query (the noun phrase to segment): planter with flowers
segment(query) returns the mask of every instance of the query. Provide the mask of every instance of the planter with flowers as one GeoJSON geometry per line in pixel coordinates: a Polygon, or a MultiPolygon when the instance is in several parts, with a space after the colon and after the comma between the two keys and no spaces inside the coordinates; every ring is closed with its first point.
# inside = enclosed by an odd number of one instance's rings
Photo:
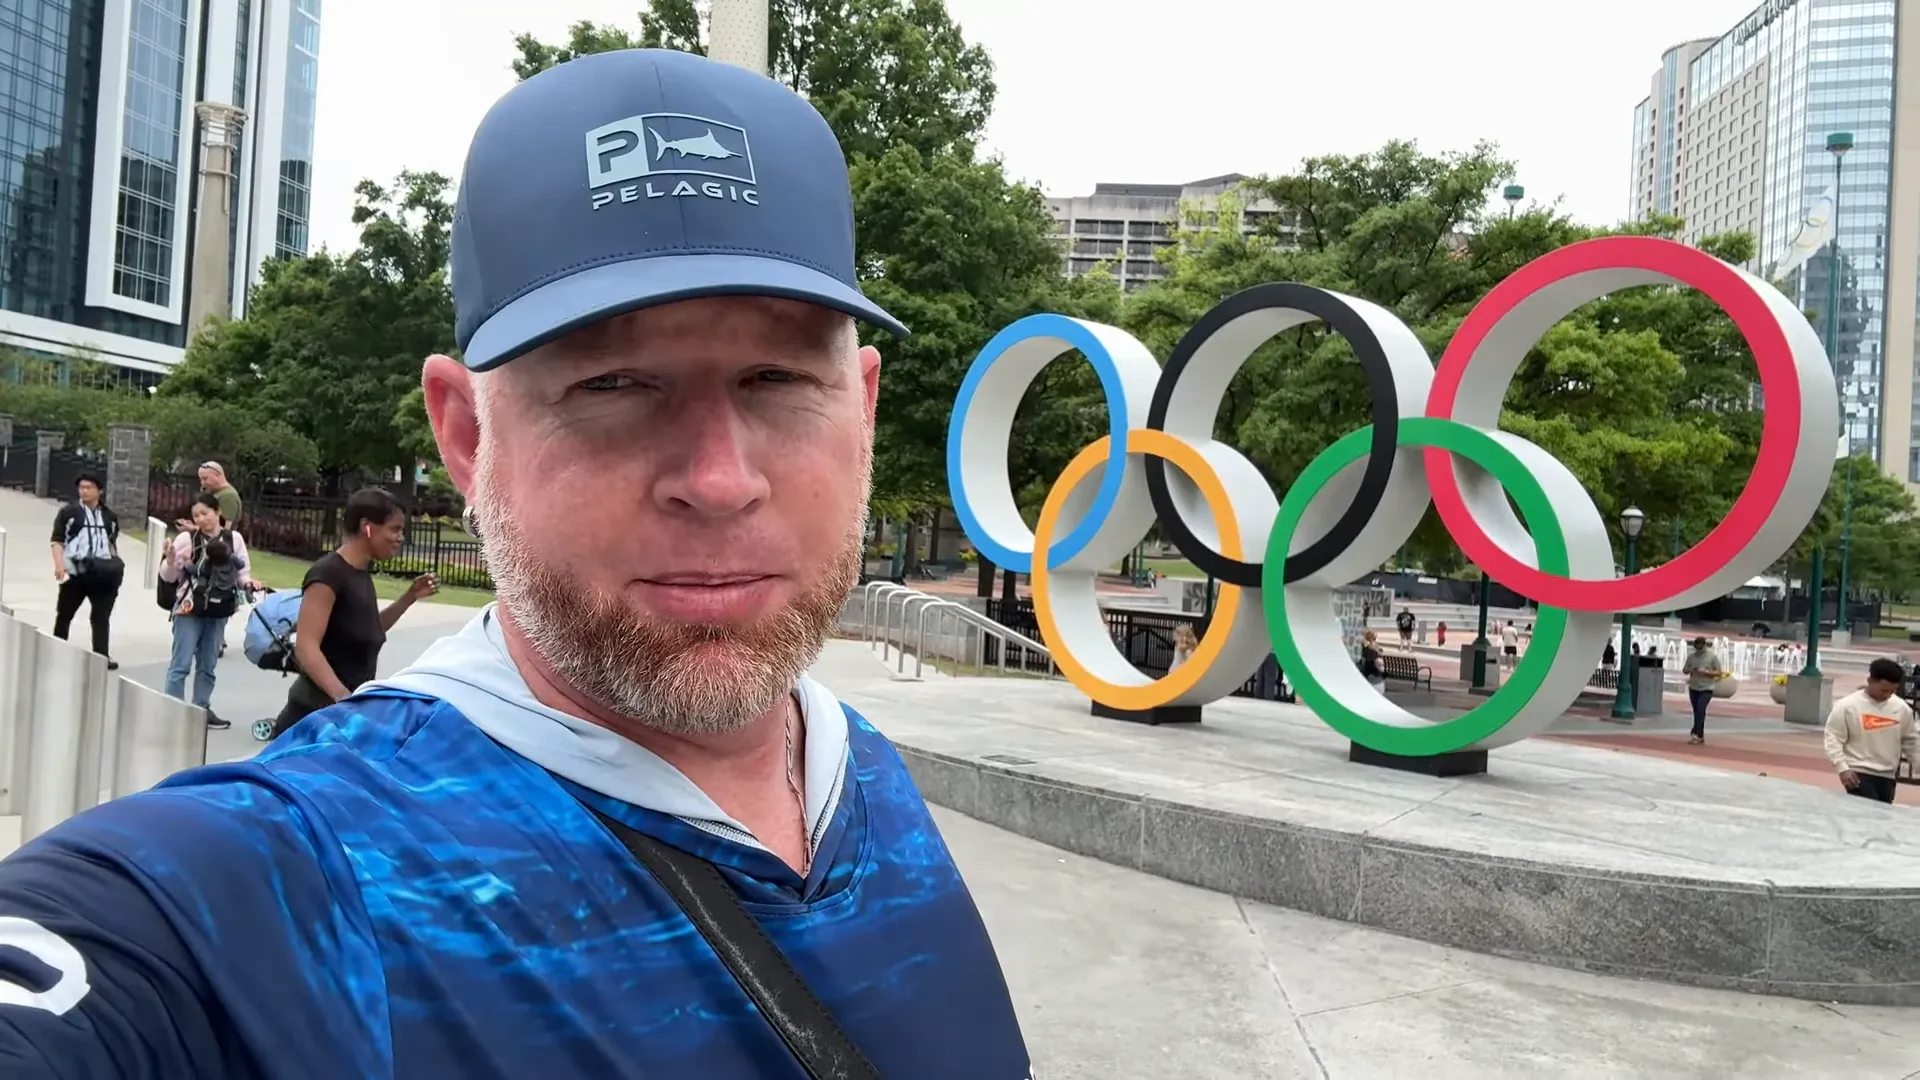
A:
{"type": "Polygon", "coordinates": [[[1770,682],[1769,693],[1774,702],[1784,705],[1787,700],[1787,675],[1781,674],[1773,676],[1770,682]]]}

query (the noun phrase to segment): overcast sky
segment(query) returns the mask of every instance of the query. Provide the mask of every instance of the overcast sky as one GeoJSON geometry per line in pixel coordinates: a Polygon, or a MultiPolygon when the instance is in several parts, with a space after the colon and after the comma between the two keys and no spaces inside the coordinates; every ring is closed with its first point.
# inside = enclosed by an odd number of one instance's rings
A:
{"type": "MultiPolygon", "coordinates": [[[[1612,0],[1606,3],[1527,0],[1190,0],[1168,5],[1143,0],[947,0],[969,39],[985,45],[996,64],[1000,99],[987,139],[1016,176],[1057,195],[1085,194],[1096,181],[1179,182],[1227,172],[1270,173],[1288,170],[1309,154],[1367,151],[1396,136],[1417,139],[1427,150],[1465,149],[1484,137],[1516,161],[1530,198],[1559,201],[1580,219],[1610,223],[1626,213],[1631,114],[1666,48],[1689,38],[1717,36],[1753,6],[1755,0],[1612,0]]],[[[525,30],[553,40],[579,18],[634,26],[641,0],[327,0],[322,27],[313,239],[336,248],[352,246],[351,189],[360,178],[389,178],[403,168],[440,170],[457,179],[471,133],[492,101],[512,85],[511,40],[525,30]]]]}

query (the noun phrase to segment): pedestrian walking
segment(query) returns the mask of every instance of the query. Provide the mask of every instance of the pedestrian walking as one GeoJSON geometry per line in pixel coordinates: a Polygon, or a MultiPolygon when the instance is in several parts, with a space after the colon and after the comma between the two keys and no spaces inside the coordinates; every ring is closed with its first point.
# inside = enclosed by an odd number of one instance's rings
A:
{"type": "Polygon", "coordinates": [[[1895,694],[1904,674],[1896,661],[1879,657],[1870,663],[1866,685],[1835,703],[1825,724],[1824,749],[1844,789],[1851,794],[1887,803],[1894,802],[1898,785],[1895,778],[1902,757],[1920,767],[1920,726],[1913,708],[1895,694]]]}
{"type": "Polygon", "coordinates": [[[1708,708],[1713,698],[1715,685],[1727,674],[1721,659],[1711,648],[1708,639],[1701,635],[1690,642],[1691,650],[1682,665],[1682,672],[1687,679],[1689,701],[1692,709],[1692,726],[1689,743],[1697,745],[1705,742],[1705,724],[1708,708]]]}
{"type": "Polygon", "coordinates": [[[110,619],[125,576],[125,565],[116,546],[121,532],[116,513],[103,501],[103,483],[97,475],[84,472],[75,482],[75,498],[62,506],[55,516],[50,539],[55,580],[59,582],[53,636],[67,641],[73,620],[84,603],[89,609],[92,651],[106,657],[109,671],[120,667],[110,654],[110,619]]]}
{"type": "Polygon", "coordinates": [[[404,543],[406,516],[398,501],[384,489],[366,487],[349,497],[342,515],[347,537],[337,548],[312,564],[303,580],[301,605],[293,643],[299,674],[289,689],[287,702],[273,722],[272,737],[277,738],[309,714],[343,699],[374,678],[387,633],[414,603],[438,591],[437,579],[431,574],[416,577],[402,596],[381,609],[371,571],[373,563],[396,557],[404,543]]]}
{"type": "Polygon", "coordinates": [[[191,510],[191,529],[176,535],[160,570],[161,598],[169,603],[172,631],[172,653],[166,675],[165,693],[185,700],[188,675],[193,674],[192,703],[208,711],[207,727],[225,730],[231,723],[211,712],[211,704],[221,646],[228,621],[241,605],[243,591],[263,588],[249,573],[249,560],[243,536],[224,525],[218,498],[210,492],[198,496],[191,510]]]}

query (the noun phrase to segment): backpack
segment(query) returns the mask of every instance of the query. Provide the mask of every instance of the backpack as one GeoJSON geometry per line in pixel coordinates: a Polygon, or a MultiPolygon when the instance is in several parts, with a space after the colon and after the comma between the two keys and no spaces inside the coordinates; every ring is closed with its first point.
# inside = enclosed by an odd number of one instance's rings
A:
{"type": "Polygon", "coordinates": [[[258,602],[250,614],[245,627],[243,651],[249,661],[264,670],[291,673],[297,671],[294,649],[294,641],[304,592],[288,590],[269,593],[258,602]]]}
{"type": "Polygon", "coordinates": [[[193,553],[189,568],[191,583],[192,615],[207,618],[228,618],[239,609],[240,582],[238,565],[232,554],[232,532],[224,530],[211,539],[196,534],[193,541],[193,553]]]}

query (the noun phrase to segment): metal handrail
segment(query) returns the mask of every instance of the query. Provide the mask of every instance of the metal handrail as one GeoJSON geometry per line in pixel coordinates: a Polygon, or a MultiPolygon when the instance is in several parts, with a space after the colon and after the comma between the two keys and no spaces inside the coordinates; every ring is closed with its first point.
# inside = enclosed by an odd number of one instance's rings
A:
{"type": "Polygon", "coordinates": [[[926,629],[929,615],[936,613],[942,620],[950,613],[960,625],[973,630],[976,643],[983,645],[985,637],[991,636],[1000,642],[999,667],[1006,671],[1009,646],[1017,646],[1047,659],[1047,677],[1059,675],[1047,648],[1040,642],[990,619],[966,605],[893,582],[877,581],[861,586],[863,637],[871,646],[878,643],[883,661],[894,659],[897,673],[904,674],[905,655],[908,650],[908,618],[918,611],[913,642],[916,662],[915,678],[922,678],[927,650],[926,629]],[[894,603],[899,600],[898,642],[894,638],[894,603]]]}

